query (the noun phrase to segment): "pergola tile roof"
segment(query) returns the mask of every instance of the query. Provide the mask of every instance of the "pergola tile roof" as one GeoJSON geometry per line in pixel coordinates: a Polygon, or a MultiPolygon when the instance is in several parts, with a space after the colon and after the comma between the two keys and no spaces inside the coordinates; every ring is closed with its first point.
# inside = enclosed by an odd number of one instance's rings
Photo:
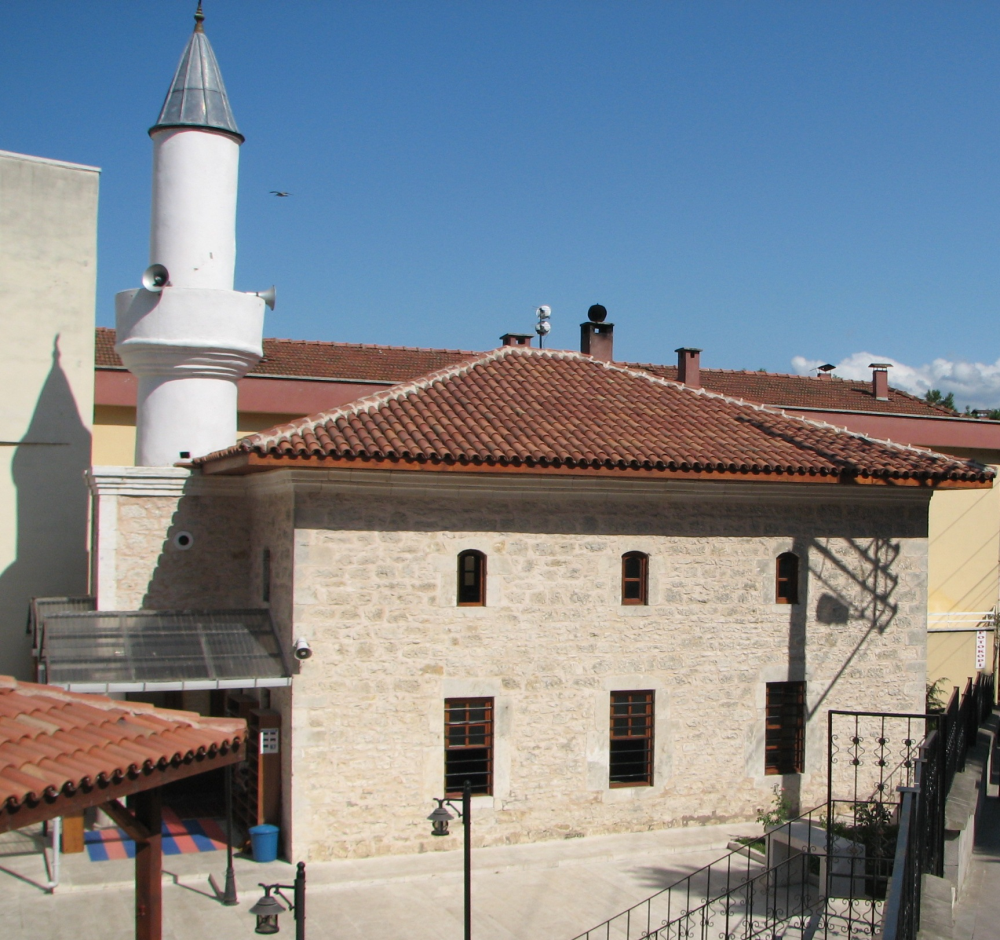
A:
{"type": "Polygon", "coordinates": [[[11,815],[24,808],[97,792],[97,798],[88,801],[92,806],[101,802],[100,790],[199,760],[239,751],[247,733],[243,719],[207,718],[193,713],[163,709],[140,703],[119,701],[99,696],[69,692],[0,675],[0,831],[10,827],[11,815]]]}
{"type": "Polygon", "coordinates": [[[786,415],[779,410],[696,389],[578,353],[505,346],[472,360],[324,413],[249,436],[228,450],[196,460],[199,465],[238,455],[299,459],[305,464],[332,460],[363,461],[371,465],[411,464],[480,467],[498,471],[535,468],[549,470],[659,471],[850,479],[988,482],[993,473],[976,463],[877,440],[828,425],[786,415]]]}

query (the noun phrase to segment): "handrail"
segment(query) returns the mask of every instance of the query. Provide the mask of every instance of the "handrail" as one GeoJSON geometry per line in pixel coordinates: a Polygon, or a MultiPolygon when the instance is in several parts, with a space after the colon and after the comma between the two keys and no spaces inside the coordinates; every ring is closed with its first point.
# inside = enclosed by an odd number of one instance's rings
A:
{"type": "Polygon", "coordinates": [[[915,797],[918,792],[917,787],[900,787],[902,798],[900,810],[900,824],[893,864],[893,873],[890,883],[884,912],[882,936],[881,940],[899,940],[899,936],[908,880],[912,877],[909,864],[910,856],[911,821],[915,797]]]}

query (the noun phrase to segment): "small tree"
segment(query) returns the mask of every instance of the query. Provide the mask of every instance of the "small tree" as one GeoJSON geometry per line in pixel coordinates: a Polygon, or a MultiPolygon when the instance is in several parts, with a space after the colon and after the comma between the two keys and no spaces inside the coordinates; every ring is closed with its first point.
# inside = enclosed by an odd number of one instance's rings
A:
{"type": "Polygon", "coordinates": [[[931,389],[925,395],[925,401],[931,404],[939,406],[954,411],[955,409],[954,392],[949,392],[946,396],[938,389],[931,389]]]}

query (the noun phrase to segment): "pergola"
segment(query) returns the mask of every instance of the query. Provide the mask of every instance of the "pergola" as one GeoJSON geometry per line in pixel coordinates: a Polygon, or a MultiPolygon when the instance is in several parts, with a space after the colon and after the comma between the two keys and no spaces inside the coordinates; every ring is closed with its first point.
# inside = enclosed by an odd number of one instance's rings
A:
{"type": "Polygon", "coordinates": [[[62,690],[0,676],[0,832],[63,816],[73,816],[90,807],[100,806],[135,842],[136,940],[160,940],[162,931],[161,787],[171,782],[241,761],[247,726],[242,719],[206,718],[196,714],[62,690]],[[129,798],[128,809],[121,800],[129,798]]]}

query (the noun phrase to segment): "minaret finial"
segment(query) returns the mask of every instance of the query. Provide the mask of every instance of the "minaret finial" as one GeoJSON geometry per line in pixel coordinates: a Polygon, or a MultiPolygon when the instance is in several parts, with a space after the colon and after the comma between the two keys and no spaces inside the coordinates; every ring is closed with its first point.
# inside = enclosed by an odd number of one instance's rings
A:
{"type": "Polygon", "coordinates": [[[203,26],[203,22],[205,18],[202,8],[202,0],[199,0],[196,12],[194,16],[195,22],[196,23],[194,31],[197,32],[204,32],[203,26]]]}

